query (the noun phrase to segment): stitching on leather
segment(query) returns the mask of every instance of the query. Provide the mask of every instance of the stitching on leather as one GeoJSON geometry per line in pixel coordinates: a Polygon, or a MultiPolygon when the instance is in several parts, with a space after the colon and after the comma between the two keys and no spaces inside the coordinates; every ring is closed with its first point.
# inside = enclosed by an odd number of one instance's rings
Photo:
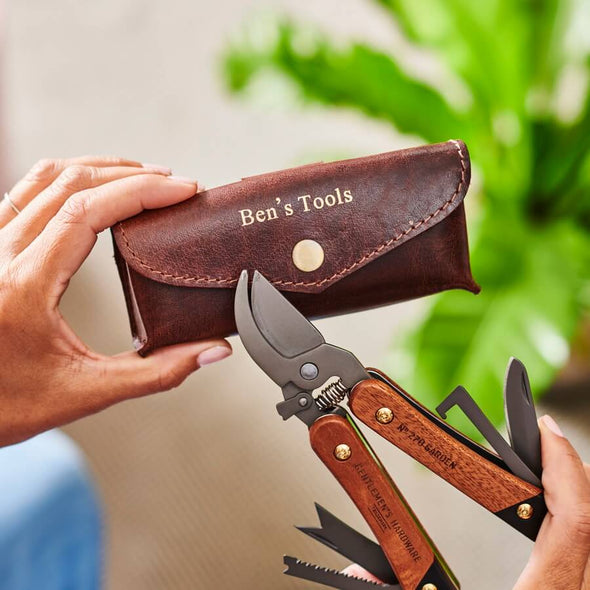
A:
{"type": "MultiPolygon", "coordinates": [[[[449,141],[455,145],[460,159],[461,175],[458,185],[451,197],[435,211],[416,223],[410,221],[410,227],[396,236],[388,240],[362,257],[351,265],[332,275],[319,281],[305,282],[286,281],[279,279],[268,279],[273,285],[292,286],[320,286],[346,274],[357,267],[377,256],[385,249],[416,230],[448,208],[454,201],[460,193],[465,181],[466,166],[464,154],[459,143],[455,140],[449,141]]],[[[141,259],[131,246],[122,223],[120,221],[119,226],[127,248],[132,256],[143,267],[163,278],[190,281],[196,283],[213,283],[231,286],[237,283],[239,279],[207,277],[196,277],[189,275],[180,275],[165,273],[151,266],[141,259]]]]}

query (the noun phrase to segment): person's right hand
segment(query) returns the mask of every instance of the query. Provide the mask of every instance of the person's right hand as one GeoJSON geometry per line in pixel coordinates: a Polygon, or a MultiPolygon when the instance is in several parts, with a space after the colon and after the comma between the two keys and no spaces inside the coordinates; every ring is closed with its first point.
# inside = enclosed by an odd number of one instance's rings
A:
{"type": "Polygon", "coordinates": [[[9,200],[0,198],[0,446],[13,443],[100,410],[120,401],[172,388],[201,366],[217,361],[231,354],[231,347],[225,340],[217,339],[171,346],[157,351],[145,359],[132,351],[114,356],[107,356],[89,349],[75,334],[60,313],[59,302],[72,277],[93,248],[97,234],[121,220],[137,214],[143,210],[168,206],[193,197],[197,191],[197,183],[189,179],[170,176],[170,170],[121,159],[89,156],[68,160],[42,160],[8,194],[19,213],[12,208],[9,200]]]}
{"type": "MultiPolygon", "coordinates": [[[[550,416],[545,416],[539,420],[541,436],[543,471],[542,480],[548,512],[541,528],[528,563],[513,590],[590,590],[590,465],[583,463],[576,451],[550,416]]],[[[345,569],[345,573],[376,582],[380,581],[357,565],[352,565],[345,569]]]]}
{"type": "Polygon", "coordinates": [[[513,590],[536,590],[541,588],[548,590],[590,590],[590,466],[583,463],[578,454],[550,416],[544,416],[539,422],[541,431],[543,471],[542,481],[548,512],[538,536],[529,561],[513,590]]]}

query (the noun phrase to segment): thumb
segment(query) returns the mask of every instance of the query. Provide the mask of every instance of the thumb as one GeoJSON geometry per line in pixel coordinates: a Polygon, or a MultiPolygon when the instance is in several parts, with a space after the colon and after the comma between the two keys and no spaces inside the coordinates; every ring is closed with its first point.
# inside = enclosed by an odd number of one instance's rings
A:
{"type": "Polygon", "coordinates": [[[590,551],[590,483],[587,478],[583,462],[576,451],[555,422],[550,416],[544,416],[540,421],[542,441],[543,481],[546,502],[551,518],[551,523],[554,533],[564,534],[563,539],[567,539],[582,549],[587,558],[590,551]]]}
{"type": "Polygon", "coordinates": [[[127,352],[111,357],[104,358],[98,361],[100,377],[105,387],[100,387],[102,400],[107,406],[128,399],[168,390],[178,386],[193,372],[202,367],[220,361],[233,353],[229,342],[221,340],[209,340],[171,346],[157,350],[145,358],[134,352],[127,352]]]}
{"type": "Polygon", "coordinates": [[[548,511],[540,531],[530,560],[517,586],[519,589],[543,587],[551,588],[576,589],[583,588],[584,574],[590,555],[590,485],[582,462],[578,454],[550,416],[545,416],[539,420],[541,434],[544,495],[548,511]]]}

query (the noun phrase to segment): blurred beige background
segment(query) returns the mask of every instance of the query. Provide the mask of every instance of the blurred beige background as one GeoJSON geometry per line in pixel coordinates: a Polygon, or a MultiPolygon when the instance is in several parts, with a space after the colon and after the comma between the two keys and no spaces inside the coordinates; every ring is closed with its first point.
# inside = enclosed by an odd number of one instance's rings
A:
{"type": "MultiPolygon", "coordinates": [[[[281,7],[346,36],[371,37],[376,43],[390,43],[391,27],[368,1],[325,0],[321,2],[221,0],[214,2],[115,0],[29,0],[7,2],[3,95],[10,182],[26,171],[39,157],[109,152],[173,167],[176,174],[195,176],[207,186],[230,182],[243,176],[289,166],[321,153],[368,154],[408,145],[387,128],[351,114],[315,110],[302,112],[278,103],[246,104],[227,98],[218,79],[218,54],[227,39],[253,9],[281,7]]],[[[233,337],[234,357],[197,373],[174,392],[126,403],[66,428],[86,452],[107,509],[106,586],[111,590],[241,588],[254,590],[304,588],[306,584],[282,576],[282,554],[287,553],[334,567],[343,562],[296,532],[292,524],[315,524],[314,500],[366,531],[352,504],[309,449],[304,425],[294,419],[284,424],[273,409],[281,393],[246,356],[240,343],[233,337]]],[[[527,558],[531,544],[372,434],[372,442],[466,588],[510,588],[527,558]]],[[[77,331],[96,349],[113,353],[130,347],[130,334],[108,234],[103,236],[66,296],[62,309],[77,331]]],[[[365,364],[380,365],[399,326],[420,309],[413,303],[319,322],[327,339],[354,350],[365,364]]],[[[554,402],[551,411],[588,458],[588,402],[579,402],[573,409],[554,402]]]]}

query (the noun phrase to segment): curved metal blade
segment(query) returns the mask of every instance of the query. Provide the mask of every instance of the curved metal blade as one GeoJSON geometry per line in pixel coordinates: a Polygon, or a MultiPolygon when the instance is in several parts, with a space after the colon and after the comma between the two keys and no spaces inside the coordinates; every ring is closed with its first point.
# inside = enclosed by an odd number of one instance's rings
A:
{"type": "Polygon", "coordinates": [[[259,272],[255,270],[252,285],[252,312],[259,328],[269,343],[286,358],[292,358],[319,346],[325,342],[321,333],[259,272]]]}
{"type": "Polygon", "coordinates": [[[528,467],[540,478],[542,473],[540,436],[536,413],[527,372],[522,362],[513,357],[509,362],[506,374],[504,391],[505,413],[509,437],[512,448],[528,467]]]}
{"type": "MultiPolygon", "coordinates": [[[[259,273],[255,273],[252,288],[252,309],[248,294],[248,272],[243,271],[238,282],[234,303],[234,314],[239,335],[250,356],[269,377],[282,388],[285,400],[292,400],[302,392],[308,395],[328,381],[332,376],[338,376],[344,388],[351,390],[355,384],[368,377],[366,370],[354,355],[348,351],[326,343],[320,332],[306,319],[259,273]]],[[[311,405],[309,396],[302,406],[299,398],[295,402],[301,410],[294,412],[309,426],[323,411],[315,404],[311,405]]],[[[293,414],[291,406],[278,411],[285,417],[293,414]]]]}
{"type": "Polygon", "coordinates": [[[252,314],[248,294],[248,273],[245,269],[241,274],[237,286],[234,303],[234,314],[239,335],[247,351],[253,359],[265,373],[282,386],[286,384],[285,375],[277,371],[277,367],[282,367],[284,359],[266,340],[260,331],[252,314]]]}

